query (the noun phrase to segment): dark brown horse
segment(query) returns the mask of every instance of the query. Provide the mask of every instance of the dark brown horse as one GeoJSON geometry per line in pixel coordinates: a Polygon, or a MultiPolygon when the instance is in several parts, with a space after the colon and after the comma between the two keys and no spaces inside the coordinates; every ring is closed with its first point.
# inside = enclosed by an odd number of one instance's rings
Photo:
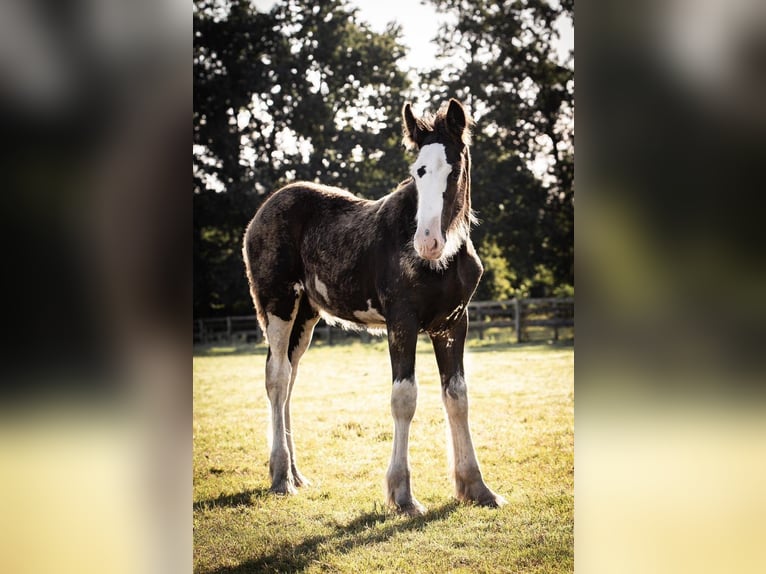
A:
{"type": "Polygon", "coordinates": [[[394,421],[393,455],[386,475],[387,502],[407,514],[422,514],[426,510],[412,495],[408,457],[409,428],[416,408],[415,352],[418,334],[425,331],[431,338],[440,373],[443,399],[452,442],[448,449],[457,498],[493,507],[505,502],[485,485],[474,451],[468,423],[468,401],[463,362],[463,354],[468,322],[466,308],[482,275],[482,266],[468,235],[473,221],[470,197],[470,120],[460,103],[453,99],[436,113],[417,118],[408,103],[403,108],[404,142],[419,151],[410,176],[394,191],[378,201],[363,200],[343,190],[305,182],[288,185],[269,197],[254,216],[245,233],[243,253],[251,292],[260,323],[268,336],[269,350],[266,365],[266,387],[271,406],[273,438],[269,469],[274,493],[292,493],[307,481],[297,468],[290,413],[290,401],[300,358],[309,346],[318,317],[350,327],[387,329],[393,381],[391,408],[394,421]]]}

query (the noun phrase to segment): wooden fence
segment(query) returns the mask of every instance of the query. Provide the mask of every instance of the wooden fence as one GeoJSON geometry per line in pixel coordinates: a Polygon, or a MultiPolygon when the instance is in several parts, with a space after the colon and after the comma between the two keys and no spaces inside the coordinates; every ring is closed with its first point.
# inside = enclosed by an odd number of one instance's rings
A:
{"type": "MultiPolygon", "coordinates": [[[[468,305],[469,323],[469,333],[482,339],[490,329],[512,329],[518,343],[534,339],[535,335],[542,332],[546,337],[552,331],[554,340],[558,340],[560,328],[574,328],[574,298],[530,298],[499,301],[474,301],[468,305]]],[[[264,338],[255,315],[194,319],[193,343],[230,342],[259,342],[264,338]]],[[[373,338],[368,332],[351,332],[335,327],[331,327],[321,319],[315,330],[315,338],[323,339],[330,344],[335,340],[351,337],[357,337],[367,342],[373,338]]]]}

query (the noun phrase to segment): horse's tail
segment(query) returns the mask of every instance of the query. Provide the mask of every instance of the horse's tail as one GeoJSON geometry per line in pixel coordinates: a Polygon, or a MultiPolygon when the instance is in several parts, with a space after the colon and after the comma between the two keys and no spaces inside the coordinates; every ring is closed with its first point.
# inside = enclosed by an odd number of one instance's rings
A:
{"type": "Polygon", "coordinates": [[[255,252],[253,238],[254,220],[252,220],[246,229],[243,240],[242,256],[245,264],[246,276],[248,280],[249,288],[256,312],[258,322],[263,333],[266,334],[266,322],[265,315],[259,301],[252,270],[253,265],[257,256],[255,252]]]}

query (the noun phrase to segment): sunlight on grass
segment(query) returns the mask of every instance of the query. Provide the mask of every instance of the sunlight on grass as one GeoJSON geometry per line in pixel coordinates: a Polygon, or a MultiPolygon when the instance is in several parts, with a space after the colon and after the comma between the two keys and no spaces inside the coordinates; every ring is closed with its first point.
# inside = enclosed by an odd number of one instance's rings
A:
{"type": "Polygon", "coordinates": [[[196,572],[318,571],[459,572],[568,572],[573,570],[573,355],[571,346],[531,345],[512,346],[491,340],[472,342],[466,356],[474,442],[487,484],[510,502],[499,511],[455,503],[446,470],[445,428],[438,373],[431,348],[424,340],[418,345],[417,374],[420,387],[418,407],[413,423],[410,450],[414,493],[429,510],[427,516],[411,519],[396,515],[383,506],[382,484],[391,449],[390,372],[387,350],[383,341],[311,348],[301,363],[292,406],[298,465],[312,483],[293,498],[269,495],[267,435],[268,405],[263,385],[264,353],[240,351],[206,352],[194,358],[194,560],[196,572]]]}

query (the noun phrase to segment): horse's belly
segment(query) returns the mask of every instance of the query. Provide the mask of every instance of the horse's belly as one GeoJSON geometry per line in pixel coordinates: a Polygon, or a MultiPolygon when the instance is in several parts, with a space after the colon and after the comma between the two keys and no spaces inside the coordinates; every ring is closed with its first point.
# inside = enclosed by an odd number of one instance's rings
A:
{"type": "Polygon", "coordinates": [[[375,294],[370,293],[368,297],[360,290],[324,283],[317,274],[304,281],[304,289],[314,307],[318,309],[325,321],[329,323],[352,329],[368,328],[373,329],[384,329],[386,325],[386,319],[375,294]]]}

